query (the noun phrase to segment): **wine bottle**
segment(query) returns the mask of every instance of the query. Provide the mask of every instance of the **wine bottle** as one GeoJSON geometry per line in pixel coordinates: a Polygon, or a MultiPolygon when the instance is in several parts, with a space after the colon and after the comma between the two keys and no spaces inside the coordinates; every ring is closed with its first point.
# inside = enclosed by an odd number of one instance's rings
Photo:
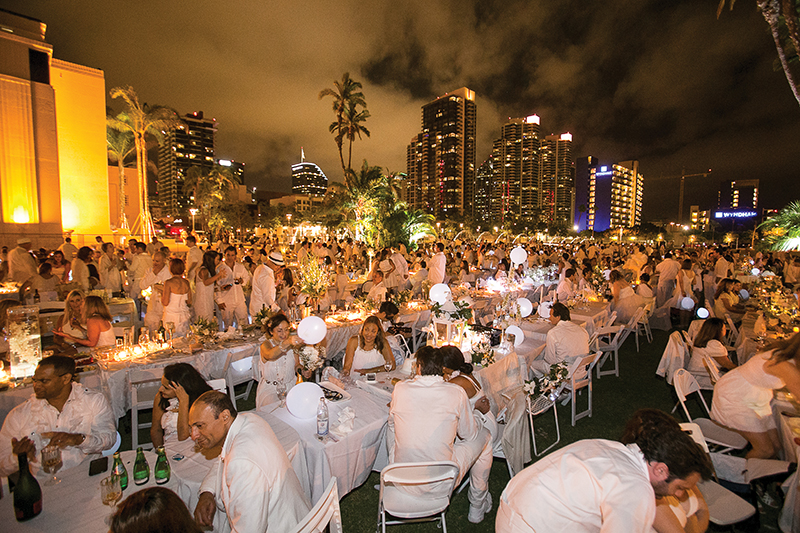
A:
{"type": "Polygon", "coordinates": [[[317,436],[322,437],[327,436],[329,429],[329,413],[327,405],[324,397],[320,397],[317,413],[317,436]]]}
{"type": "Polygon", "coordinates": [[[154,469],[154,477],[157,484],[164,484],[169,481],[171,474],[171,469],[167,459],[164,447],[161,446],[157,448],[157,458],[154,469]]]}
{"type": "Polygon", "coordinates": [[[127,470],[122,461],[119,452],[114,452],[113,457],[114,461],[112,471],[113,474],[118,476],[120,480],[120,486],[121,490],[125,490],[128,485],[128,475],[127,470]]]}
{"type": "Polygon", "coordinates": [[[134,482],[137,485],[141,485],[145,484],[149,481],[150,473],[150,468],[144,455],[142,447],[138,447],[137,449],[133,472],[134,482]]]}
{"type": "Polygon", "coordinates": [[[13,495],[13,504],[17,521],[26,521],[40,514],[42,510],[42,491],[38,482],[31,473],[29,469],[27,454],[23,453],[18,455],[19,475],[19,479],[15,487],[13,495]]]}
{"type": "Polygon", "coordinates": [[[34,292],[33,300],[34,304],[38,304],[41,302],[41,298],[38,290],[37,288],[34,292]]]}
{"type": "Polygon", "coordinates": [[[160,321],[160,323],[159,327],[157,331],[157,339],[159,343],[163,343],[166,337],[166,332],[163,321],[160,321]]]}

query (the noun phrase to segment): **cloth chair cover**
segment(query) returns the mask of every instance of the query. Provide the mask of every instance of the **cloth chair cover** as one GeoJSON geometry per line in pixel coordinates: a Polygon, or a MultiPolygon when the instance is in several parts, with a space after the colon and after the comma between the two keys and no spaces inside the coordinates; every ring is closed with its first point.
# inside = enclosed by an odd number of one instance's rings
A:
{"type": "Polygon", "coordinates": [[[680,369],[685,368],[689,355],[689,350],[684,337],[684,333],[680,331],[676,331],[669,335],[668,342],[657,369],[656,374],[667,379],[667,383],[672,384],[674,373],[680,369]]]}

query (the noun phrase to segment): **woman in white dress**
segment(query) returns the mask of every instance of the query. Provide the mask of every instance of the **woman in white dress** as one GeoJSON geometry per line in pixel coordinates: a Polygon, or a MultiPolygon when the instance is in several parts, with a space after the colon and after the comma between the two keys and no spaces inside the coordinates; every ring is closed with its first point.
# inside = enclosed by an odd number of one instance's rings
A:
{"type": "Polygon", "coordinates": [[[267,339],[261,344],[259,361],[260,377],[256,394],[256,408],[279,401],[277,393],[277,385],[280,381],[285,385],[287,393],[295,383],[295,370],[299,364],[296,353],[292,348],[303,342],[296,336],[289,336],[290,326],[288,318],[283,314],[277,314],[271,318],[265,327],[267,339]]]}
{"type": "MultiPolygon", "coordinates": [[[[82,323],[84,299],[84,294],[78,289],[70,291],[66,299],[65,311],[59,318],[54,328],[54,331],[61,331],[73,337],[84,339],[86,338],[86,331],[85,324],[82,323]]],[[[54,342],[63,350],[74,352],[74,347],[67,341],[65,337],[54,335],[54,342]]]]}
{"type": "Polygon", "coordinates": [[[491,412],[489,401],[476,378],[472,375],[473,365],[465,361],[463,353],[456,346],[443,346],[440,350],[443,360],[443,368],[444,380],[462,387],[466,392],[473,410],[479,413],[478,417],[489,431],[492,437],[493,450],[502,451],[502,432],[495,419],[495,415],[491,412]]]}
{"type": "Polygon", "coordinates": [[[192,303],[192,298],[190,284],[183,276],[185,269],[184,261],[174,257],[170,262],[170,272],[173,276],[164,283],[164,289],[162,293],[162,303],[164,307],[162,318],[163,324],[171,323],[175,326],[172,334],[176,337],[183,337],[188,333],[191,316],[190,307],[192,303]]]}
{"type": "Polygon", "coordinates": [[[716,372],[720,372],[720,367],[730,371],[737,366],[729,358],[727,349],[723,346],[723,340],[726,334],[725,322],[721,319],[715,318],[707,318],[703,324],[700,330],[694,338],[691,350],[691,359],[686,369],[695,377],[702,388],[709,389],[713,388],[707,364],[714,364],[716,372]]]}
{"type": "Polygon", "coordinates": [[[175,440],[184,441],[190,437],[191,431],[188,420],[189,410],[196,399],[205,392],[212,390],[203,377],[193,366],[187,363],[177,363],[164,367],[161,386],[154,400],[152,421],[150,432],[152,442],[155,447],[161,446],[175,440]]]}
{"type": "Polygon", "coordinates": [[[388,342],[386,338],[379,317],[371,316],[364,321],[359,335],[351,337],[347,344],[343,365],[342,375],[347,376],[351,371],[355,371],[362,375],[369,373],[382,371],[386,370],[386,365],[390,365],[389,371],[394,370],[395,366],[395,360],[388,342]]]}
{"type": "Polygon", "coordinates": [[[684,298],[689,297],[697,304],[693,289],[696,275],[694,271],[692,262],[689,258],[682,261],[681,270],[677,271],[676,284],[673,296],[670,302],[670,306],[674,308],[681,308],[681,303],[684,298]]]}
{"type": "Polygon", "coordinates": [[[223,274],[221,270],[217,268],[222,259],[217,252],[209,250],[204,253],[203,258],[202,266],[198,269],[196,277],[196,294],[194,306],[194,313],[196,318],[202,318],[210,322],[214,320],[214,306],[215,308],[214,296],[215,282],[221,278],[223,274]]]}
{"type": "Polygon", "coordinates": [[[643,304],[643,299],[635,293],[633,289],[618,270],[611,270],[609,277],[609,281],[611,284],[612,297],[611,310],[617,312],[617,323],[622,324],[627,324],[637,311],[643,304]]]}
{"type": "Polygon", "coordinates": [[[68,283],[70,270],[71,268],[70,263],[65,261],[63,253],[59,250],[54,250],[49,261],[53,266],[52,273],[59,278],[62,283],[68,283]]]}
{"type": "Polygon", "coordinates": [[[85,298],[83,318],[86,325],[86,338],[84,339],[73,336],[67,333],[62,329],[54,329],[53,334],[67,339],[69,343],[78,344],[90,348],[99,347],[114,346],[116,342],[115,334],[111,322],[112,318],[109,310],[102,298],[95,296],[89,296],[85,298]]]}
{"type": "Polygon", "coordinates": [[[800,356],[800,332],[789,339],[778,341],[767,347],[767,352],[757,354],[745,363],[724,375],[716,384],[712,401],[711,418],[718,423],[740,433],[753,447],[746,457],[768,459],[774,457],[781,447],[770,403],[773,398],[773,390],[785,387],[796,397],[800,397],[800,369],[796,366],[800,356]]]}
{"type": "Polygon", "coordinates": [[[120,271],[118,265],[116,254],[116,250],[113,243],[108,242],[103,244],[102,249],[103,253],[100,258],[99,267],[100,284],[108,291],[109,290],[113,293],[121,292],[122,288],[122,283],[120,271]]]}

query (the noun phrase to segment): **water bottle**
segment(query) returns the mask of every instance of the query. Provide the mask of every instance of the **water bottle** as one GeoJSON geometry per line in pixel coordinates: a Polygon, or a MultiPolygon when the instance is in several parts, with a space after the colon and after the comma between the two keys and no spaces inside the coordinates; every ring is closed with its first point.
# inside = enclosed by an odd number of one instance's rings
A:
{"type": "Polygon", "coordinates": [[[119,452],[115,452],[113,455],[113,459],[114,461],[112,469],[112,474],[117,475],[120,480],[120,486],[121,490],[125,490],[128,485],[128,475],[127,470],[122,461],[119,452]]]}
{"type": "Polygon", "coordinates": [[[150,473],[149,465],[144,455],[142,447],[138,447],[137,450],[133,473],[134,481],[135,485],[144,485],[149,481],[150,473]]]}
{"type": "Polygon", "coordinates": [[[169,481],[171,474],[171,469],[167,459],[164,447],[161,446],[157,448],[157,458],[154,470],[154,476],[156,484],[164,484],[169,481]]]}
{"type": "Polygon", "coordinates": [[[23,453],[18,455],[19,479],[14,489],[13,496],[13,503],[16,519],[21,522],[31,519],[41,513],[42,509],[42,491],[39,484],[29,470],[27,454],[23,453]]]}
{"type": "Polygon", "coordinates": [[[322,437],[327,436],[329,429],[329,414],[327,405],[323,396],[319,402],[317,413],[317,436],[322,437]]]}

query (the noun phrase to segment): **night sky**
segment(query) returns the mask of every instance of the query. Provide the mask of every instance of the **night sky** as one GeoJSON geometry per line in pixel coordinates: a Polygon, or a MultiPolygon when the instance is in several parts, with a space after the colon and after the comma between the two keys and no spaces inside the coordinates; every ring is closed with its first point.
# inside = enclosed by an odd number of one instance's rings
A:
{"type": "Polygon", "coordinates": [[[112,2],[108,0],[2,0],[0,7],[45,21],[55,57],[104,70],[108,90],[119,85],[133,85],[142,101],[173,106],[181,114],[201,110],[218,121],[217,156],[246,162],[246,184],[272,190],[290,190],[290,165],[299,161],[301,145],[308,160],[319,164],[332,180],[342,181],[336,146],[327,129],[333,118],[330,100],[319,101],[316,95],[346,71],[362,82],[371,117],[366,123],[373,137],[354,145],[354,166],[363,159],[392,171],[405,171],[405,146],[420,129],[421,105],[450,90],[467,86],[478,93],[478,165],[487,157],[505,119],[538,113],[544,134],[572,132],[575,158],[593,154],[605,163],[638,158],[645,181],[644,219],[674,219],[677,213],[677,175],[713,169],[711,177],[687,180],[686,205],[714,206],[720,180],[760,178],[762,207],[780,207],[800,196],[800,110],[781,71],[772,70],[777,55],[767,26],[753,2],[740,2],[716,20],[717,0],[595,1],[434,0],[401,2],[264,0],[169,2],[160,1],[112,2]]]}

